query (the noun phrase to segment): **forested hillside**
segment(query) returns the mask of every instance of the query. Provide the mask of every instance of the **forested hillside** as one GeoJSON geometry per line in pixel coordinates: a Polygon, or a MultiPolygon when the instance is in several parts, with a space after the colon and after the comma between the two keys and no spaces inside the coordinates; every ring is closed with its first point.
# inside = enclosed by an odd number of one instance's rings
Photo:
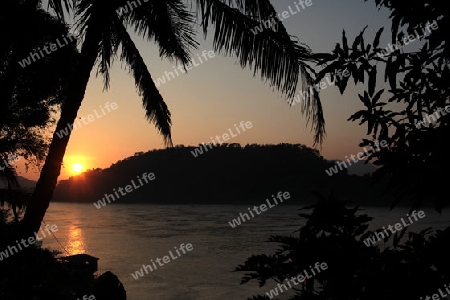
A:
{"type": "Polygon", "coordinates": [[[327,193],[333,190],[337,195],[348,196],[355,200],[375,199],[380,192],[379,188],[371,187],[369,176],[347,175],[347,169],[328,177],[325,170],[335,164],[324,159],[317,150],[298,144],[259,145],[251,144],[243,147],[238,144],[225,144],[213,148],[196,157],[193,154],[195,147],[178,146],[168,149],[137,153],[133,156],[117,162],[106,169],[92,169],[78,176],[60,182],[55,191],[53,201],[84,202],[93,202],[102,198],[105,194],[113,194],[114,189],[131,184],[132,179],[139,187],[119,198],[115,203],[170,203],[201,204],[258,203],[280,191],[288,191],[292,196],[292,203],[312,198],[311,190],[327,193]],[[156,178],[139,186],[137,178],[145,173],[154,173],[156,178]]]}

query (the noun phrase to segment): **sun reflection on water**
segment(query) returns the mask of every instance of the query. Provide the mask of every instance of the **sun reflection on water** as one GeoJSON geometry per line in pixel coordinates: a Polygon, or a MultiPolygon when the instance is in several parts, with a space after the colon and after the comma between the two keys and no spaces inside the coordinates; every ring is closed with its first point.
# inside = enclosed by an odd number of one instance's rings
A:
{"type": "Polygon", "coordinates": [[[83,233],[81,229],[74,225],[70,225],[69,231],[68,234],[67,251],[72,255],[78,254],[82,254],[86,253],[86,246],[83,233]]]}

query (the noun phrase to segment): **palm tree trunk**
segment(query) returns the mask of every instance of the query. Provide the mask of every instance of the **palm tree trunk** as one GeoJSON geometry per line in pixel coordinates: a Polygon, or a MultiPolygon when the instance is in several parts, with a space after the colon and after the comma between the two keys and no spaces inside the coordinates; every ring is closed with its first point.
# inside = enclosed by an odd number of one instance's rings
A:
{"type": "Polygon", "coordinates": [[[85,93],[88,82],[97,57],[98,41],[97,35],[92,30],[88,30],[82,48],[79,63],[78,63],[72,80],[68,85],[66,98],[61,108],[61,115],[55,130],[44,165],[41,171],[40,176],[28,205],[23,219],[21,223],[21,229],[22,237],[27,237],[31,236],[40,229],[41,224],[53,195],[61,168],[67,145],[69,141],[71,132],[67,136],[59,137],[55,134],[69,126],[73,126],[78,111],[84,98],[85,93]]]}

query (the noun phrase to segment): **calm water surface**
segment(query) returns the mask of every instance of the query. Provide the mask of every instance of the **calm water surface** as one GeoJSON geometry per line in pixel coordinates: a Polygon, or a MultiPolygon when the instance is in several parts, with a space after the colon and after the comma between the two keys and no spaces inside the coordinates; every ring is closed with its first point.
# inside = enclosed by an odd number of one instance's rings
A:
{"type": "MultiPolygon", "coordinates": [[[[87,253],[99,258],[99,271],[104,272],[109,270],[118,276],[126,288],[129,300],[146,300],[153,299],[166,300],[215,299],[219,300],[240,299],[244,300],[256,294],[263,294],[273,288],[273,283],[260,289],[255,281],[243,285],[239,284],[243,274],[231,271],[253,254],[271,253],[277,247],[266,242],[269,235],[290,235],[305,223],[297,216],[299,206],[279,205],[234,228],[227,223],[248,210],[246,205],[211,205],[205,206],[177,205],[173,206],[153,205],[110,205],[97,210],[92,204],[52,203],[45,218],[47,225],[56,224],[59,230],[54,234],[70,254],[87,253]],[[150,264],[151,259],[161,258],[184,242],[193,244],[193,250],[136,280],[130,275],[146,264],[150,264]]],[[[379,208],[369,208],[365,212],[375,218],[370,228],[393,225],[406,215],[406,209],[397,209],[393,211],[379,208]]],[[[418,230],[431,226],[442,228],[450,226],[450,215],[448,211],[440,215],[431,210],[425,210],[426,217],[411,225],[409,229],[418,230]]],[[[55,239],[51,237],[44,240],[44,247],[65,252],[55,239]]]]}

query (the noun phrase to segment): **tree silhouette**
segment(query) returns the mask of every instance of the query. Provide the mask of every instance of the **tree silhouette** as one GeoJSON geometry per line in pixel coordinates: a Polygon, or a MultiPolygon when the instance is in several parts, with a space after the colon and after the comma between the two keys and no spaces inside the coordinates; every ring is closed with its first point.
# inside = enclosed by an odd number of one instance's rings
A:
{"type": "Polygon", "coordinates": [[[8,29],[2,36],[2,42],[0,46],[0,95],[1,99],[0,106],[0,179],[6,183],[6,189],[0,189],[0,201],[2,205],[6,202],[11,204],[15,220],[19,219],[17,208],[22,208],[27,200],[25,193],[20,193],[15,170],[13,166],[18,157],[23,157],[27,166],[31,164],[37,164],[43,160],[48,146],[48,140],[42,131],[54,122],[52,115],[55,109],[63,100],[62,90],[65,81],[69,78],[72,65],[66,62],[67,58],[74,62],[77,54],[75,47],[67,47],[50,59],[44,59],[26,67],[20,65],[21,60],[46,43],[53,42],[55,37],[66,35],[68,31],[65,25],[43,10],[22,1],[6,0],[3,4],[3,8],[0,14],[0,26],[8,29]],[[23,27],[21,23],[23,18],[36,25],[31,27],[23,27]]]}
{"type": "MultiPolygon", "coordinates": [[[[109,71],[114,58],[118,57],[128,68],[134,79],[142,101],[148,121],[152,122],[163,136],[167,146],[172,144],[170,130],[171,122],[170,113],[149,72],[142,57],[127,29],[133,30],[137,35],[156,42],[160,49],[160,56],[177,61],[185,67],[191,62],[190,51],[198,45],[194,38],[195,33],[194,26],[199,20],[205,37],[212,28],[214,36],[214,51],[237,57],[242,67],[250,67],[264,79],[268,79],[272,86],[288,97],[293,97],[300,80],[302,90],[306,90],[312,83],[311,72],[306,63],[312,60],[310,50],[299,44],[289,35],[281,22],[276,18],[276,12],[269,0],[249,1],[233,1],[205,0],[187,1],[175,0],[153,1],[133,6],[127,0],[103,1],[81,0],[50,0],[49,4],[62,20],[66,17],[65,11],[77,21],[76,27],[80,33],[81,47],[79,65],[74,74],[73,79],[65,91],[67,98],[62,106],[61,113],[45,163],[23,220],[25,231],[33,231],[38,229],[47,209],[60,172],[61,165],[70,135],[59,138],[55,134],[69,124],[73,124],[83,99],[92,68],[98,63],[97,72],[103,76],[105,89],[109,87],[109,71]],[[270,18],[277,20],[275,26],[256,35],[251,33],[250,29],[270,18]],[[124,14],[122,9],[128,5],[131,11],[124,14]],[[190,10],[189,4],[195,4],[196,12],[190,10]]],[[[315,142],[321,142],[324,136],[324,122],[318,93],[314,93],[304,100],[303,111],[312,122],[315,132],[315,142]]],[[[30,2],[38,5],[40,1],[35,0],[30,2]]]]}
{"type": "Polygon", "coordinates": [[[365,108],[352,115],[348,120],[359,121],[359,125],[367,124],[367,134],[371,137],[362,141],[361,146],[372,145],[377,141],[387,141],[388,147],[367,157],[380,167],[375,174],[376,179],[389,178],[388,190],[394,190],[397,196],[392,207],[403,201],[409,201],[412,209],[417,209],[425,201],[433,201],[438,212],[449,202],[440,193],[441,186],[440,180],[445,177],[450,164],[446,154],[446,139],[450,133],[450,89],[448,83],[450,79],[449,58],[449,37],[446,31],[450,21],[450,9],[444,4],[437,1],[419,1],[407,4],[400,1],[377,1],[378,8],[384,6],[391,10],[392,28],[392,42],[388,45],[379,45],[383,27],[377,32],[372,44],[366,44],[364,40],[365,27],[350,46],[344,31],[342,38],[342,43],[338,43],[332,53],[324,53],[315,55],[322,69],[317,75],[316,83],[328,75],[333,79],[336,78],[336,85],[343,94],[351,77],[338,78],[336,74],[348,69],[355,84],[363,84],[366,89],[359,97],[365,108]],[[390,89],[377,89],[377,76],[380,66],[384,66],[384,80],[390,89]],[[404,46],[416,42],[418,51],[406,52],[404,46]]]}

